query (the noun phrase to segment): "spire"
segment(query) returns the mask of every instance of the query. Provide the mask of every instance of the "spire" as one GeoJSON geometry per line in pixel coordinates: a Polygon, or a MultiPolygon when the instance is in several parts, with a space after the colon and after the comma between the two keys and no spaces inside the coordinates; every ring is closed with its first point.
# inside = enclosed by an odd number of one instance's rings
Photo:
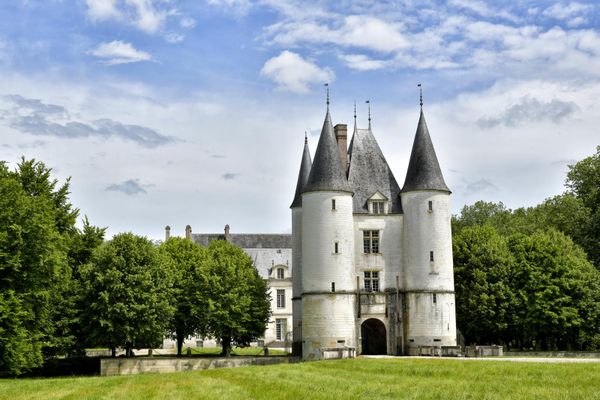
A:
{"type": "Polygon", "coordinates": [[[423,106],[423,92],[422,85],[420,82],[418,85],[420,92],[420,106],[422,112],[423,106]]]}
{"type": "Polygon", "coordinates": [[[312,162],[309,148],[307,138],[307,134],[305,130],[304,148],[302,156],[300,168],[298,176],[297,184],[293,201],[290,208],[301,207],[302,205],[302,201],[301,194],[307,182],[310,173],[312,162]]]}
{"type": "MultiPolygon", "coordinates": [[[[302,191],[304,193],[314,191],[339,191],[352,192],[346,178],[345,169],[340,160],[340,155],[328,107],[317,147],[307,183],[302,191]]],[[[329,101],[329,95],[327,99],[329,101]]]]}
{"type": "Polygon", "coordinates": [[[371,113],[370,100],[367,100],[366,102],[368,105],[368,129],[371,130],[371,113]]]}
{"type": "Polygon", "coordinates": [[[431,139],[429,134],[423,111],[421,108],[420,116],[411,153],[407,174],[402,192],[406,192],[418,190],[434,190],[450,192],[444,180],[431,139]]]}

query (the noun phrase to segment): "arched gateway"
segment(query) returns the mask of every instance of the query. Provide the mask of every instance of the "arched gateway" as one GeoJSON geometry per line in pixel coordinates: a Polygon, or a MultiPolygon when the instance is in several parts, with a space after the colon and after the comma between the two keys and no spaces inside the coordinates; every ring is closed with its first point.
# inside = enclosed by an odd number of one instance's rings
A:
{"type": "Polygon", "coordinates": [[[387,354],[386,336],[386,329],[384,323],[379,320],[374,318],[371,318],[364,321],[361,326],[362,346],[362,354],[367,355],[383,355],[387,354]]]}

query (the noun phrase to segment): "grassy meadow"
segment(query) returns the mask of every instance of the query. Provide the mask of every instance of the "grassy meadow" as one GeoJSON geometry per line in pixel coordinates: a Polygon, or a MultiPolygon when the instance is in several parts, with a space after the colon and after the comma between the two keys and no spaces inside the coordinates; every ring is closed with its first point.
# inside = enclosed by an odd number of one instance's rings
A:
{"type": "Polygon", "coordinates": [[[152,374],[131,376],[0,380],[0,398],[14,400],[29,399],[271,399],[479,399],[600,399],[600,364],[566,364],[444,360],[436,359],[360,359],[340,360],[257,367],[258,366],[165,374],[152,374]]]}

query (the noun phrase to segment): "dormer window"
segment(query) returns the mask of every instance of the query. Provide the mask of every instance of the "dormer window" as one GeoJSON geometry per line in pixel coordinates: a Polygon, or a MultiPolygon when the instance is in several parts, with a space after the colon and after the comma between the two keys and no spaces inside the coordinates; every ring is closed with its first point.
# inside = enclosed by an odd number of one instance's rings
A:
{"type": "Polygon", "coordinates": [[[381,193],[377,192],[368,199],[367,204],[369,213],[378,215],[387,214],[388,212],[388,198],[381,193]]]}
{"type": "Polygon", "coordinates": [[[277,279],[284,279],[284,269],[282,268],[277,268],[277,279]]]}

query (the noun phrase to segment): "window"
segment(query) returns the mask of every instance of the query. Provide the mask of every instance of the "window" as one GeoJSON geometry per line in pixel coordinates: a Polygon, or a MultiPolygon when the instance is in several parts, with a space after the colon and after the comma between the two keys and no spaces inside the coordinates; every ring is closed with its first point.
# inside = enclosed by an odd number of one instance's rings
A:
{"type": "Polygon", "coordinates": [[[364,289],[369,292],[374,291],[379,291],[379,272],[377,271],[365,271],[364,274],[364,289]]]}
{"type": "Polygon", "coordinates": [[[331,291],[334,292],[335,292],[335,282],[331,282],[331,291]]]}
{"type": "Polygon", "coordinates": [[[379,253],[379,231],[363,231],[363,241],[364,253],[379,253]]]}
{"type": "Polygon", "coordinates": [[[433,293],[433,303],[436,304],[437,302],[437,294],[435,293],[433,293]]]}
{"type": "Polygon", "coordinates": [[[434,252],[432,251],[430,251],[430,262],[434,262],[434,252]]]}
{"type": "Polygon", "coordinates": [[[384,202],[382,201],[375,201],[373,202],[372,203],[372,210],[373,214],[384,214],[384,202]]]}
{"type": "Polygon", "coordinates": [[[278,249],[277,252],[277,254],[281,254],[282,253],[281,249],[278,249]]]}
{"type": "Polygon", "coordinates": [[[283,289],[278,289],[277,292],[277,308],[285,308],[285,290],[283,289]]]}
{"type": "Polygon", "coordinates": [[[334,253],[337,254],[339,253],[339,244],[340,243],[336,242],[334,244],[334,253]]]}
{"type": "Polygon", "coordinates": [[[276,319],[276,340],[280,341],[284,341],[285,339],[287,327],[286,326],[286,319],[276,319]]]}
{"type": "Polygon", "coordinates": [[[430,201],[428,203],[428,211],[431,212],[433,211],[433,203],[434,202],[430,201]]]}
{"type": "Polygon", "coordinates": [[[332,206],[332,210],[336,210],[336,203],[335,199],[333,199],[331,200],[332,206]]]}
{"type": "Polygon", "coordinates": [[[277,268],[277,279],[284,279],[284,269],[282,268],[277,268]]]}

